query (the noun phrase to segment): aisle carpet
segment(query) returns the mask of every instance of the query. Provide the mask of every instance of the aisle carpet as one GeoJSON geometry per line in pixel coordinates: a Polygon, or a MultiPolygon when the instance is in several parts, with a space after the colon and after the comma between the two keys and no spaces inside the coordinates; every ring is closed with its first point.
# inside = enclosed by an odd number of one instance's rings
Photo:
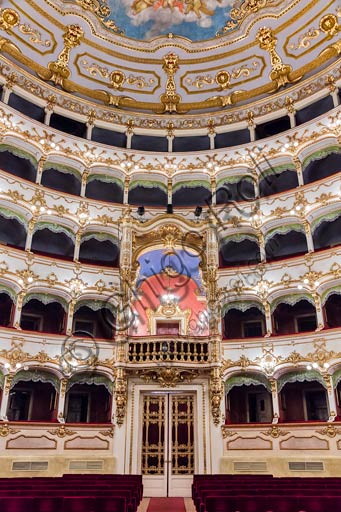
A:
{"type": "Polygon", "coordinates": [[[158,498],[154,497],[150,499],[150,500],[147,512],[187,512],[185,507],[183,498],[158,498]]]}

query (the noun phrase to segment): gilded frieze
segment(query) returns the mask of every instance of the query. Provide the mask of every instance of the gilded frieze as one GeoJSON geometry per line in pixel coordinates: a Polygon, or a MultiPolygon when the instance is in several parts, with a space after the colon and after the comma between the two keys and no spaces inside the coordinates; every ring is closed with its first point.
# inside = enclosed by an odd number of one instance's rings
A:
{"type": "Polygon", "coordinates": [[[12,1],[12,4],[15,8],[20,20],[13,31],[13,35],[17,40],[21,42],[32,50],[42,55],[51,54],[55,50],[57,43],[53,33],[50,31],[36,19],[31,16],[16,2],[12,1]]]}
{"type": "Polygon", "coordinates": [[[145,94],[153,94],[160,86],[161,80],[156,71],[152,70],[148,71],[141,69],[119,65],[115,65],[115,68],[109,68],[105,61],[104,61],[87,53],[77,54],[75,61],[75,65],[79,75],[87,78],[97,83],[110,88],[138,93],[142,91],[145,94]]]}
{"type": "Polygon", "coordinates": [[[287,37],[283,47],[285,54],[294,58],[297,59],[307,54],[326,41],[329,36],[329,32],[335,35],[335,24],[337,27],[337,17],[333,14],[328,14],[323,16],[323,14],[333,6],[333,1],[330,1],[312,18],[306,23],[287,37]],[[326,30],[322,30],[321,26],[326,28],[326,30]],[[334,27],[330,31],[328,27],[334,27]]]}
{"type": "Polygon", "coordinates": [[[188,71],[181,77],[181,87],[189,94],[197,94],[202,91],[211,92],[215,90],[224,90],[228,88],[236,87],[262,76],[265,68],[265,59],[261,56],[254,55],[251,59],[242,59],[234,64],[232,62],[226,70],[218,66],[213,68],[207,67],[200,69],[188,71]]]}
{"type": "MultiPolygon", "coordinates": [[[[0,78],[3,83],[7,82],[14,69],[16,73],[16,83],[19,88],[48,102],[50,97],[55,97],[55,105],[65,110],[80,114],[87,118],[89,110],[95,111],[96,119],[111,123],[114,126],[126,125],[127,120],[131,118],[131,114],[108,109],[94,104],[90,107],[89,103],[80,98],[76,99],[52,87],[48,84],[43,85],[14,64],[8,62],[4,56],[0,56],[0,78]]],[[[182,130],[200,129],[206,127],[208,120],[212,118],[216,127],[243,121],[246,116],[247,107],[234,108],[226,112],[195,115],[188,118],[181,116],[171,117],[175,129],[182,130]]],[[[290,95],[294,101],[302,101],[314,94],[320,92],[326,85],[327,76],[334,80],[339,80],[341,76],[341,71],[338,65],[332,64],[326,71],[322,71],[298,86],[293,86],[290,90],[290,95]]],[[[271,99],[258,100],[253,103],[253,111],[256,117],[270,113],[274,113],[286,106],[288,95],[287,91],[273,95],[271,99]]],[[[135,126],[144,129],[156,129],[165,130],[169,121],[167,117],[157,116],[150,117],[143,114],[133,113],[135,126]]]]}

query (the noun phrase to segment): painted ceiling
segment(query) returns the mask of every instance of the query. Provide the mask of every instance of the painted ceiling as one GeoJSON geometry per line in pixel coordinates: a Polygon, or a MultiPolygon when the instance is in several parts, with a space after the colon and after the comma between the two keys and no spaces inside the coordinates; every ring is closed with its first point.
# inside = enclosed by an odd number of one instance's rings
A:
{"type": "Polygon", "coordinates": [[[110,16],[128,37],[142,40],[146,40],[170,33],[187,38],[193,41],[199,41],[214,38],[216,34],[224,25],[229,16],[233,0],[108,0],[108,5],[111,10],[110,16]]]}

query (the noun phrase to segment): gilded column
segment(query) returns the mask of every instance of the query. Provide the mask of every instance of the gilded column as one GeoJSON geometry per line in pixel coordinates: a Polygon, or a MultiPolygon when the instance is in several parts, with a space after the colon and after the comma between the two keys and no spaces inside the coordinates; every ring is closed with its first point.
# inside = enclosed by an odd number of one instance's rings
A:
{"type": "Polygon", "coordinates": [[[311,231],[310,225],[308,221],[304,219],[303,222],[307,243],[307,247],[309,252],[314,252],[314,245],[312,236],[311,231]]]}
{"type": "Polygon", "coordinates": [[[46,162],[47,158],[46,156],[42,156],[39,160],[37,170],[36,178],[36,182],[39,186],[41,183],[42,175],[44,167],[44,165],[46,162]]]}
{"type": "Polygon", "coordinates": [[[279,420],[280,415],[279,400],[277,381],[274,379],[270,379],[271,390],[272,396],[273,416],[273,423],[277,423],[279,420]]]}
{"type": "Polygon", "coordinates": [[[211,202],[212,206],[215,206],[216,204],[216,180],[215,176],[211,176],[211,199],[212,197],[211,202]]]}
{"type": "Polygon", "coordinates": [[[134,133],[134,123],[132,119],[129,119],[127,123],[126,137],[127,137],[126,147],[127,149],[131,149],[132,137],[134,133]]]}
{"type": "Polygon", "coordinates": [[[126,373],[124,368],[116,368],[115,382],[114,386],[115,410],[115,417],[116,423],[119,427],[123,424],[126,413],[127,397],[127,382],[126,373]]]}
{"type": "Polygon", "coordinates": [[[49,125],[52,113],[53,113],[54,107],[57,101],[57,99],[55,95],[50,95],[48,98],[48,100],[45,108],[44,109],[45,113],[44,124],[49,125]]]}
{"type": "Polygon", "coordinates": [[[88,180],[89,172],[88,170],[84,170],[82,174],[81,185],[81,190],[80,195],[83,197],[85,197],[86,192],[87,180],[88,180]]]}
{"type": "Polygon", "coordinates": [[[252,111],[248,111],[247,114],[247,119],[248,127],[250,135],[250,141],[252,142],[256,140],[256,134],[254,118],[254,114],[252,111]]]}
{"type": "Polygon", "coordinates": [[[210,393],[211,411],[214,425],[219,426],[222,421],[222,414],[223,414],[221,410],[222,400],[224,393],[224,387],[223,382],[221,376],[220,368],[216,367],[211,370],[210,389],[210,393]]]}
{"type": "Polygon", "coordinates": [[[131,211],[128,206],[120,220],[122,228],[122,233],[120,247],[120,287],[119,304],[116,322],[117,330],[116,334],[117,348],[117,360],[119,364],[125,362],[127,354],[126,353],[128,331],[133,318],[133,314],[131,308],[131,281],[132,249],[133,251],[132,240],[133,235],[132,230],[132,219],[130,215],[131,211]]]}
{"type": "Polygon", "coordinates": [[[8,104],[11,92],[12,92],[14,84],[15,84],[17,80],[17,76],[15,72],[11,72],[8,76],[7,80],[3,88],[2,97],[2,102],[6,104],[8,104]]]}
{"type": "Polygon", "coordinates": [[[266,325],[266,334],[267,336],[271,336],[273,329],[272,321],[271,310],[269,303],[266,301],[263,302],[264,310],[266,325]]]}
{"type": "Polygon", "coordinates": [[[65,423],[65,402],[68,379],[62,379],[60,382],[60,387],[58,400],[57,417],[58,421],[61,423],[65,423]]]}
{"type": "Polygon", "coordinates": [[[303,172],[302,168],[302,164],[298,156],[294,156],[293,158],[293,162],[295,166],[297,174],[299,186],[303,186],[304,185],[303,172]]]}
{"type": "Polygon", "coordinates": [[[207,298],[209,318],[209,330],[210,336],[219,336],[220,310],[218,298],[217,281],[218,276],[217,271],[219,263],[218,254],[219,249],[218,245],[216,223],[215,215],[210,215],[210,224],[208,228],[206,237],[207,245],[206,251],[207,255],[207,298]]]}
{"type": "Polygon", "coordinates": [[[335,392],[332,376],[328,374],[324,374],[323,377],[325,382],[327,386],[327,395],[329,410],[329,417],[328,421],[334,421],[336,416],[337,416],[337,406],[335,392]]]}
{"type": "Polygon", "coordinates": [[[81,229],[79,229],[76,234],[74,250],[74,254],[73,259],[75,261],[79,261],[79,254],[80,250],[81,240],[83,234],[83,230],[81,229]]]}
{"type": "Polygon", "coordinates": [[[1,402],[0,413],[0,418],[2,421],[7,420],[7,411],[9,399],[9,394],[13,377],[13,374],[10,373],[5,376],[3,393],[1,402]]]}
{"type": "Polygon", "coordinates": [[[28,251],[28,253],[31,249],[32,240],[35,226],[36,222],[36,218],[34,217],[29,221],[28,226],[28,227],[25,245],[25,251],[28,251]]]}
{"type": "Polygon", "coordinates": [[[172,187],[173,189],[172,179],[170,178],[168,178],[167,187],[168,200],[168,204],[172,204],[172,187]]]}
{"type": "Polygon", "coordinates": [[[259,177],[257,172],[255,169],[252,171],[254,190],[256,200],[260,198],[259,178],[259,177]]]}
{"type": "Polygon", "coordinates": [[[293,128],[296,126],[296,121],[295,114],[296,112],[293,99],[289,96],[288,95],[285,99],[285,104],[287,112],[289,117],[290,123],[290,127],[293,128]]]}
{"type": "Polygon", "coordinates": [[[258,230],[257,234],[259,247],[260,251],[260,256],[261,262],[265,262],[266,260],[265,242],[263,233],[259,230],[258,230]]]}
{"type": "Polygon", "coordinates": [[[339,101],[338,88],[335,83],[335,79],[334,76],[330,75],[329,74],[326,78],[325,85],[329,87],[328,88],[330,92],[330,94],[333,100],[333,105],[335,109],[339,104],[341,102],[339,101]]]}
{"type": "Polygon", "coordinates": [[[312,292],[312,295],[314,300],[316,312],[317,324],[317,329],[320,330],[324,329],[325,325],[325,322],[322,309],[321,300],[320,295],[316,292],[312,292]]]}
{"type": "Polygon", "coordinates": [[[91,140],[92,136],[92,132],[94,127],[94,123],[96,118],[96,113],[93,109],[89,110],[87,119],[86,128],[86,138],[87,140],[91,140]]]}
{"type": "Polygon", "coordinates": [[[130,180],[130,176],[126,176],[125,178],[124,185],[124,192],[123,203],[127,205],[128,203],[129,190],[130,180]]]}
{"type": "Polygon", "coordinates": [[[17,297],[17,301],[15,307],[13,319],[13,325],[16,329],[20,329],[21,314],[23,303],[24,298],[26,294],[26,290],[22,290],[18,295],[17,297]]]}
{"type": "Polygon", "coordinates": [[[66,333],[67,335],[71,335],[73,330],[72,328],[73,326],[73,320],[74,308],[76,303],[76,299],[74,298],[69,302],[68,307],[67,316],[66,329],[66,333]]]}
{"type": "Polygon", "coordinates": [[[173,150],[174,132],[174,123],[170,122],[169,122],[167,126],[167,133],[168,147],[168,151],[170,154],[173,150]]]}
{"type": "Polygon", "coordinates": [[[215,148],[215,136],[216,138],[215,126],[214,122],[211,118],[208,122],[208,134],[210,141],[210,150],[214,150],[215,148]]]}

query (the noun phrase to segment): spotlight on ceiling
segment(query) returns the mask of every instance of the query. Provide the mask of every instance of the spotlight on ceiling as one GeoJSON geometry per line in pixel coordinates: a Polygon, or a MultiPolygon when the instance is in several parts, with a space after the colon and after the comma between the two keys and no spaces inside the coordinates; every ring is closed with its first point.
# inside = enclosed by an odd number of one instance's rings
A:
{"type": "Polygon", "coordinates": [[[173,205],[171,204],[167,204],[167,214],[173,214],[173,205]]]}
{"type": "Polygon", "coordinates": [[[202,212],[202,208],[201,206],[197,206],[195,209],[195,210],[194,214],[196,218],[199,218],[201,216],[202,212]]]}
{"type": "Polygon", "coordinates": [[[144,206],[139,206],[137,210],[138,215],[141,217],[145,214],[145,210],[144,206]]]}

